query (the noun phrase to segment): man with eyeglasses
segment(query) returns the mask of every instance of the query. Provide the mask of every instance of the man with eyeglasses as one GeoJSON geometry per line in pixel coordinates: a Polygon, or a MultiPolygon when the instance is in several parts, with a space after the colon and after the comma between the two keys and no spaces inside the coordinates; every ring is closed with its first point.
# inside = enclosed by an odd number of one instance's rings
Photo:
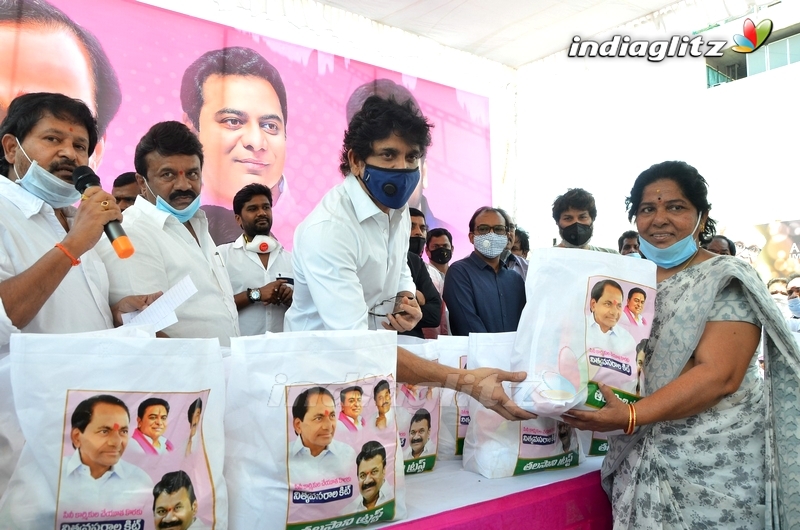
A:
{"type": "Polygon", "coordinates": [[[109,272],[111,303],[127,295],[147,289],[165,292],[189,275],[197,290],[196,294],[175,310],[178,322],[163,329],[165,336],[183,338],[218,338],[223,346],[230,345],[230,337],[239,335],[238,316],[229,276],[208,230],[208,222],[204,212],[199,210],[202,179],[203,152],[199,139],[183,124],[175,120],[154,124],[142,138],[135,149],[134,162],[140,193],[133,206],[127,209],[122,224],[136,251],[129,259],[119,259],[104,238],[97,247],[109,272]]]}
{"type": "Polygon", "coordinates": [[[481,333],[492,333],[516,331],[522,311],[526,301],[524,283],[521,275],[508,269],[507,265],[500,260],[500,255],[507,246],[509,228],[503,215],[498,209],[485,206],[476,210],[469,222],[469,240],[474,244],[474,250],[468,257],[451,264],[445,279],[443,298],[449,309],[451,331],[453,335],[468,335],[472,332],[481,333]]]}

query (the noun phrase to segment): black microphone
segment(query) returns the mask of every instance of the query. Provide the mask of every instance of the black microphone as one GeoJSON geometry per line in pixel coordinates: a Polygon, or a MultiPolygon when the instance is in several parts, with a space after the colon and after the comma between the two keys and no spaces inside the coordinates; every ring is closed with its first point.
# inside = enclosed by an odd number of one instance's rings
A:
{"type": "MultiPolygon", "coordinates": [[[[124,259],[130,257],[134,252],[133,246],[119,221],[113,220],[104,225],[104,231],[118,256],[124,259]]],[[[90,187],[100,187],[101,184],[100,179],[90,167],[86,166],[79,166],[72,172],[72,180],[77,191],[82,194],[90,187]]]]}

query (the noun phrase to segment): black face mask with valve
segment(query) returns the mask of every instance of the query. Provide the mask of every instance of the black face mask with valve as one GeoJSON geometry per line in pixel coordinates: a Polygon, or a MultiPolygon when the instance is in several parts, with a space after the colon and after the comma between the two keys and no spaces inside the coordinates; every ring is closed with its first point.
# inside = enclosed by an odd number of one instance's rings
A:
{"type": "Polygon", "coordinates": [[[580,247],[586,244],[591,239],[593,232],[593,225],[587,225],[577,222],[559,230],[562,239],[571,245],[580,247]]]}
{"type": "Polygon", "coordinates": [[[417,255],[421,256],[426,242],[426,238],[421,236],[411,236],[409,242],[409,251],[417,255]]]}

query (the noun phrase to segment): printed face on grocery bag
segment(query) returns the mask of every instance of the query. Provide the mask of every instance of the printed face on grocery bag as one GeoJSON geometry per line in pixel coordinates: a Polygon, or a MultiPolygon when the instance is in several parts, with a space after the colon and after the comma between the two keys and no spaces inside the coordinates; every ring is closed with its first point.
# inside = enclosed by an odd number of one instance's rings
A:
{"type": "Polygon", "coordinates": [[[650,331],[655,299],[655,265],[649,262],[596,252],[579,252],[569,249],[545,249],[535,252],[531,263],[536,273],[526,287],[528,302],[522,316],[512,358],[513,370],[527,370],[529,379],[515,387],[514,399],[519,405],[540,415],[556,417],[573,407],[601,408],[604,404],[597,383],[608,384],[620,397],[634,399],[644,389],[644,345],[650,331]],[[574,285],[574,290],[553,289],[553,285],[574,285]]]}
{"type": "Polygon", "coordinates": [[[61,530],[101,527],[152,530],[159,528],[226,528],[227,517],[227,490],[222,473],[224,457],[224,385],[218,340],[117,337],[87,337],[21,334],[11,339],[11,372],[15,406],[26,441],[5,496],[0,501],[0,520],[15,528],[57,528],[61,530]]]}
{"type": "Polygon", "coordinates": [[[394,500],[394,464],[396,441],[395,417],[391,388],[395,387],[392,377],[388,376],[352,381],[344,385],[293,385],[286,388],[287,403],[291,404],[287,425],[291,426],[288,436],[288,469],[290,488],[290,500],[286,526],[308,522],[326,520],[376,510],[394,500]]]}
{"type": "Polygon", "coordinates": [[[202,402],[208,400],[208,392],[157,394],[71,390],[67,395],[64,439],[58,492],[57,525],[67,525],[89,521],[140,528],[195,528],[214,520],[213,503],[203,501],[214,496],[201,436],[197,429],[202,415],[202,402]]]}
{"type": "Polygon", "coordinates": [[[398,426],[398,432],[403,453],[406,474],[419,473],[432,470],[435,464],[437,452],[440,416],[439,411],[439,388],[400,384],[398,388],[397,406],[398,426]]]}

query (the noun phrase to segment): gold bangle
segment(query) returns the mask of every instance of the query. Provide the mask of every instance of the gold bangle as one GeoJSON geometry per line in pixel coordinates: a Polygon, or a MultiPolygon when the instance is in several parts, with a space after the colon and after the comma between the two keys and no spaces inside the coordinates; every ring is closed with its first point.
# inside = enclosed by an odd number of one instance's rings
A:
{"type": "Polygon", "coordinates": [[[630,434],[634,434],[633,433],[636,427],[637,418],[636,417],[636,412],[635,407],[633,403],[629,404],[633,415],[633,423],[632,425],[630,434]]]}
{"type": "Polygon", "coordinates": [[[625,433],[623,434],[629,435],[631,432],[631,427],[633,420],[633,413],[630,404],[628,404],[629,408],[629,417],[627,426],[623,432],[625,433]]]}

